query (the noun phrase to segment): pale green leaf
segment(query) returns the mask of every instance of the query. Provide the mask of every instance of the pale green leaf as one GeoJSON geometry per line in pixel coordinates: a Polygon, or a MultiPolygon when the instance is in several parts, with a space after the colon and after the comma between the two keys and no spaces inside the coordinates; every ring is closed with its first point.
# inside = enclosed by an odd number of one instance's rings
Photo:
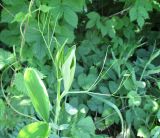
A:
{"type": "Polygon", "coordinates": [[[78,110],[70,104],[69,103],[65,103],[65,109],[68,114],[73,115],[77,114],[78,112],[78,110]]]}
{"type": "Polygon", "coordinates": [[[151,130],[151,134],[152,138],[160,138],[160,126],[156,126],[151,130]]]}
{"type": "Polygon", "coordinates": [[[16,14],[12,22],[21,22],[25,20],[26,16],[26,14],[22,12],[20,12],[16,14]]]}
{"type": "Polygon", "coordinates": [[[139,128],[138,131],[137,136],[145,138],[150,138],[150,133],[148,129],[145,127],[143,126],[139,128]]]}
{"type": "Polygon", "coordinates": [[[34,122],[36,123],[32,123],[28,125],[21,129],[17,137],[18,138],[48,138],[50,133],[50,128],[48,124],[49,123],[41,122],[34,122]]]}
{"type": "Polygon", "coordinates": [[[133,80],[130,78],[128,78],[124,83],[124,87],[128,90],[133,90],[135,88],[133,80]]]}
{"type": "Polygon", "coordinates": [[[50,104],[48,94],[45,86],[43,82],[40,78],[40,77],[37,72],[33,69],[31,68],[27,68],[24,74],[24,79],[27,90],[28,91],[28,95],[31,99],[33,105],[36,111],[43,119],[43,120],[48,121],[49,117],[49,112],[50,104]]]}
{"type": "Polygon", "coordinates": [[[136,86],[139,88],[145,88],[146,87],[146,83],[143,81],[136,81],[136,86]]]}
{"type": "Polygon", "coordinates": [[[64,65],[63,63],[62,68],[61,72],[62,70],[62,75],[64,84],[64,88],[66,92],[70,89],[72,83],[74,78],[74,76],[76,65],[76,60],[75,53],[76,47],[74,47],[76,46],[72,47],[68,54],[68,55],[69,56],[65,57],[64,65]]]}
{"type": "Polygon", "coordinates": [[[43,12],[45,13],[50,11],[50,10],[53,8],[46,5],[40,5],[39,9],[43,12]]]}
{"type": "Polygon", "coordinates": [[[150,70],[146,71],[145,76],[147,76],[160,73],[160,66],[156,67],[150,70]]]}
{"type": "Polygon", "coordinates": [[[128,100],[130,106],[139,106],[141,103],[141,98],[137,93],[136,91],[130,91],[127,96],[129,98],[129,102],[128,100]]]}

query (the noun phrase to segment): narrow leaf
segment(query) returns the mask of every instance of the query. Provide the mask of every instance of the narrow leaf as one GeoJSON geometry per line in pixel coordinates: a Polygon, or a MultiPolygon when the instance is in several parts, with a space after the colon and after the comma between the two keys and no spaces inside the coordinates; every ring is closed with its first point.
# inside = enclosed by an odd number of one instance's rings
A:
{"type": "Polygon", "coordinates": [[[99,96],[96,96],[92,94],[88,94],[90,95],[98,100],[103,102],[113,108],[117,113],[120,118],[121,122],[121,128],[123,130],[121,130],[123,134],[124,130],[124,123],[122,115],[120,111],[116,105],[109,101],[99,96]]]}
{"type": "Polygon", "coordinates": [[[76,65],[76,60],[75,53],[76,47],[73,47],[66,58],[64,64],[62,66],[62,74],[63,78],[64,86],[65,91],[68,91],[70,88],[73,81],[75,71],[76,65]]]}

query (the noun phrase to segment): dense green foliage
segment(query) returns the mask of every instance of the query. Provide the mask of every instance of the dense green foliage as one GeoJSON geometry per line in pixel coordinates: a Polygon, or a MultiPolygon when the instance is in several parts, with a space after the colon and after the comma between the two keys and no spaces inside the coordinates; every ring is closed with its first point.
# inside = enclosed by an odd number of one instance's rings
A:
{"type": "Polygon", "coordinates": [[[1,4],[0,39],[0,83],[1,87],[0,92],[0,137],[5,138],[26,137],[30,138],[35,137],[38,133],[41,137],[60,138],[95,138],[118,137],[132,138],[137,137],[150,138],[160,138],[160,27],[160,2],[157,0],[29,0],[2,0],[1,4]],[[29,80],[27,83],[27,78],[24,74],[28,75],[29,80]],[[27,74],[27,70],[33,73],[27,74]]]}

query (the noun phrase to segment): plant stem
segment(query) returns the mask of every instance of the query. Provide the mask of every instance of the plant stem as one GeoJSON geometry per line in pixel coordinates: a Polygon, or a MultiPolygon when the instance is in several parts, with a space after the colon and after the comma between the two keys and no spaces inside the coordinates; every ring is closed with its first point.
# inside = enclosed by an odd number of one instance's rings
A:
{"type": "MultiPolygon", "coordinates": [[[[56,106],[55,117],[54,122],[57,126],[58,124],[59,116],[61,108],[60,103],[61,105],[61,100],[62,98],[60,93],[61,83],[61,79],[58,79],[57,82],[58,82],[57,85],[57,95],[56,106]]],[[[59,133],[57,131],[56,129],[56,133],[59,133]]]]}
{"type": "Polygon", "coordinates": [[[31,0],[29,6],[28,10],[28,14],[24,17],[24,19],[21,23],[20,27],[21,37],[20,53],[20,60],[22,60],[23,56],[22,58],[23,55],[22,54],[25,43],[25,36],[27,28],[29,21],[29,19],[31,15],[31,9],[34,3],[34,0],[31,0]],[[25,23],[24,28],[23,30],[22,28],[24,23],[25,23]]]}

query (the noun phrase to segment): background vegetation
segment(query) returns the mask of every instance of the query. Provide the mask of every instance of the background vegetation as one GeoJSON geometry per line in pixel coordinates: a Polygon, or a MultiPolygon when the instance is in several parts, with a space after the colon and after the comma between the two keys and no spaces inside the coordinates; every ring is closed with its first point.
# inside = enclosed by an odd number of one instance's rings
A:
{"type": "MultiPolygon", "coordinates": [[[[61,45],[66,41],[66,49],[76,44],[76,57],[77,59],[75,75],[71,90],[75,90],[75,94],[68,95],[63,102],[59,118],[59,124],[70,124],[59,129],[59,137],[88,138],[119,137],[124,137],[120,134],[122,123],[116,111],[112,107],[116,106],[122,113],[125,137],[129,137],[160,138],[160,70],[160,2],[157,0],[35,0],[31,1],[27,0],[2,0],[1,4],[0,41],[0,75],[1,79],[0,102],[0,137],[5,138],[15,138],[22,127],[29,123],[33,122],[33,118],[40,119],[33,107],[30,99],[28,98],[23,76],[26,67],[32,67],[37,69],[46,86],[53,110],[50,117],[54,119],[57,83],[55,75],[55,68],[52,62],[51,55],[55,55],[57,42],[61,45]],[[85,91],[95,93],[106,101],[112,102],[112,106],[109,106],[93,97],[85,94],[85,91]],[[77,90],[82,92],[76,94],[77,90]]],[[[52,132],[50,136],[52,138],[58,137],[52,132]]]]}

